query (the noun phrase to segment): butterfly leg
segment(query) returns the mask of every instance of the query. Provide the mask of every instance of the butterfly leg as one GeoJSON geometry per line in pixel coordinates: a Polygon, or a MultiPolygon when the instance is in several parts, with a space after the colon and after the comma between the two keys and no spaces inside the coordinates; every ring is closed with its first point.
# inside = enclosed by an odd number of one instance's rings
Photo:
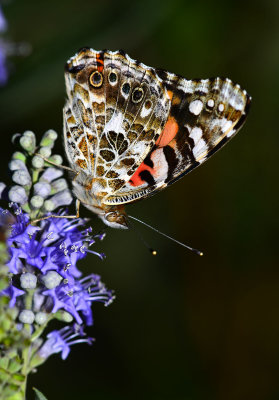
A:
{"type": "Polygon", "coordinates": [[[76,203],[76,215],[51,215],[44,217],[39,218],[32,221],[31,220],[29,224],[36,224],[36,223],[41,221],[44,220],[51,218],[65,218],[70,219],[79,218],[79,214],[80,202],[77,198],[76,203]]]}

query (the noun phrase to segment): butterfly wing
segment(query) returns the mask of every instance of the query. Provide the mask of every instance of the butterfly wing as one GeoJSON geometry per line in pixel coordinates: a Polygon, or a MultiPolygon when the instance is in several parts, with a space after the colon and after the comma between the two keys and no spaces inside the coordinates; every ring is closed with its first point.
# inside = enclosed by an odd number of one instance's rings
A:
{"type": "Polygon", "coordinates": [[[167,90],[162,80],[158,78],[154,70],[129,58],[126,54],[120,51],[114,52],[104,51],[98,52],[91,49],[83,49],[66,64],[66,81],[68,100],[64,110],[65,120],[65,145],[68,158],[73,168],[86,175],[78,180],[86,180],[88,189],[94,198],[99,198],[102,203],[128,182],[131,177],[153,147],[166,122],[170,106],[170,99],[167,94],[167,90]]]}
{"type": "Polygon", "coordinates": [[[245,120],[251,99],[247,93],[228,79],[188,80],[177,75],[151,68],[132,59],[121,51],[97,51],[85,48],[68,61],[65,74],[68,99],[64,109],[64,133],[66,153],[73,169],[80,173],[78,179],[80,185],[85,189],[86,195],[82,200],[88,204],[96,200],[98,204],[110,205],[128,203],[153,194],[175,181],[202,163],[236,134],[245,120]]]}
{"type": "Polygon", "coordinates": [[[234,136],[244,123],[249,107],[251,99],[249,95],[236,84],[229,80],[220,78],[201,80],[190,80],[162,71],[157,71],[159,78],[163,79],[171,99],[171,106],[167,121],[157,141],[144,160],[127,183],[113,195],[106,200],[106,204],[121,204],[131,202],[151,195],[171,184],[201,164],[218,150],[234,136]]]}

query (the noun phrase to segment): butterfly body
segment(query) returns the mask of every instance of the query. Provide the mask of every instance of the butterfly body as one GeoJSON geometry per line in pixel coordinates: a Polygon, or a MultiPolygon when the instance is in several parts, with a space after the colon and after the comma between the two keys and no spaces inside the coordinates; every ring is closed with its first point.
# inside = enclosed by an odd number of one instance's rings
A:
{"type": "Polygon", "coordinates": [[[65,75],[68,99],[64,109],[64,137],[66,152],[71,168],[78,173],[73,182],[73,190],[77,198],[88,208],[102,218],[107,225],[118,228],[127,228],[127,220],[124,208],[126,204],[148,197],[168,186],[202,163],[227,142],[241,127],[245,119],[251,99],[247,93],[228,79],[219,78],[198,80],[189,80],[174,74],[146,66],[132,59],[123,52],[99,51],[85,48],[78,53],[67,62],[65,75]]]}

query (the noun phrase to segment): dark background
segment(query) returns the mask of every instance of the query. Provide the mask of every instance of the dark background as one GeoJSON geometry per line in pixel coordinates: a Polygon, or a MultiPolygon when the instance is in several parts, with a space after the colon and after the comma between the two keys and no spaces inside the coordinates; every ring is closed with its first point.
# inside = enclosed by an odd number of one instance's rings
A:
{"type": "MultiPolygon", "coordinates": [[[[66,362],[55,355],[30,378],[29,387],[36,386],[50,399],[137,399],[206,400],[279,399],[279,274],[277,257],[278,239],[278,187],[277,160],[278,156],[279,22],[279,1],[255,1],[158,1],[150,0],[132,1],[16,0],[3,7],[9,23],[8,39],[29,42],[33,50],[29,57],[13,59],[13,70],[8,84],[0,93],[1,167],[3,177],[13,150],[10,140],[12,134],[32,129],[38,136],[51,127],[61,135],[57,149],[62,155],[62,109],[65,98],[63,67],[67,59],[83,46],[115,50],[122,47],[132,57],[152,66],[166,69],[189,78],[219,76],[227,76],[242,85],[253,97],[252,107],[246,124],[237,137],[205,164],[165,191],[147,200],[128,207],[128,212],[184,242],[205,251],[204,257],[199,257],[139,225],[143,238],[159,251],[157,257],[152,257],[132,232],[109,230],[106,239],[95,247],[108,255],[104,262],[91,255],[79,266],[86,271],[99,273],[108,287],[115,289],[117,298],[109,308],[94,304],[95,325],[90,332],[96,339],[94,346],[75,346],[66,362]]],[[[93,218],[92,226],[100,224],[93,218]]]]}

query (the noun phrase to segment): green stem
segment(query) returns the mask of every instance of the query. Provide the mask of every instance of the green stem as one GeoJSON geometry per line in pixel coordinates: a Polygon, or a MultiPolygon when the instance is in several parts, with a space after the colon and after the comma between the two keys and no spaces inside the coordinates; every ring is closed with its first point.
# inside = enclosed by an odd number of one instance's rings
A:
{"type": "MultiPolygon", "coordinates": [[[[31,325],[29,324],[24,324],[24,330],[27,334],[26,345],[22,353],[23,361],[23,366],[21,372],[25,379],[22,385],[23,395],[24,393],[24,399],[26,398],[26,394],[27,380],[29,370],[30,356],[32,351],[31,346],[31,338],[32,332],[31,325]]],[[[32,310],[32,307],[34,290],[30,289],[26,290],[25,303],[25,308],[28,310],[32,310]]]]}
{"type": "Polygon", "coordinates": [[[40,170],[34,168],[33,171],[32,176],[32,180],[33,184],[37,182],[39,176],[40,170]]]}

